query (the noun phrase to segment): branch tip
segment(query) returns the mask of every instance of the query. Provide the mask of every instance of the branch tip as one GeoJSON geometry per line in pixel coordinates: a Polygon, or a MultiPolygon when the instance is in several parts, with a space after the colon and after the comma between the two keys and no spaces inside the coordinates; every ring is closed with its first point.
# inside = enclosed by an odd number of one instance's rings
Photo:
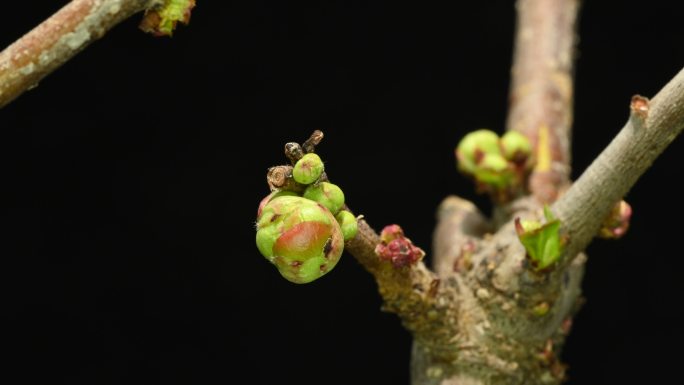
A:
{"type": "Polygon", "coordinates": [[[645,121],[648,116],[649,111],[650,107],[650,102],[648,98],[638,95],[634,95],[631,100],[630,107],[630,117],[633,119],[639,119],[641,124],[645,121]]]}
{"type": "Polygon", "coordinates": [[[271,191],[280,190],[293,191],[298,193],[304,190],[304,186],[296,182],[293,177],[293,167],[289,165],[281,165],[269,168],[267,174],[267,182],[271,191]]]}
{"type": "Polygon", "coordinates": [[[312,153],[315,152],[315,146],[316,146],[321,142],[324,137],[324,136],[323,132],[319,130],[315,130],[308,139],[304,142],[302,146],[304,150],[304,152],[308,153],[312,153]]]}
{"type": "Polygon", "coordinates": [[[629,121],[611,142],[558,201],[553,206],[554,211],[563,222],[565,229],[572,237],[563,259],[569,260],[584,249],[595,236],[600,233],[601,226],[613,209],[614,218],[608,227],[611,237],[621,236],[626,231],[632,210],[625,204],[618,203],[664,150],[684,129],[684,69],[683,69],[650,100],[642,96],[636,95],[631,100],[629,121]],[[648,119],[648,130],[643,129],[648,119]]]}
{"type": "Polygon", "coordinates": [[[286,157],[290,160],[293,165],[300,159],[304,156],[304,152],[302,148],[298,143],[294,142],[290,142],[285,144],[284,150],[286,157]]]}

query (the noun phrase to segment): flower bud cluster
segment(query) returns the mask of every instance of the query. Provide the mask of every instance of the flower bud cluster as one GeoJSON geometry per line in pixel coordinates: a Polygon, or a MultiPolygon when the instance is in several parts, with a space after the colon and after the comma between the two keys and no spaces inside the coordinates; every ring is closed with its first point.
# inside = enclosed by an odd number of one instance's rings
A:
{"type": "Polygon", "coordinates": [[[344,247],[344,242],[355,237],[358,230],[357,221],[351,212],[343,210],[345,198],[343,191],[336,185],[320,179],[325,168],[319,156],[309,152],[296,162],[291,177],[298,183],[306,186],[301,195],[293,191],[274,191],[260,202],[257,217],[257,230],[256,239],[257,247],[264,257],[276,266],[281,275],[288,280],[295,283],[307,283],[319,278],[333,269],[341,257],[344,247]]]}
{"type": "Polygon", "coordinates": [[[491,193],[498,201],[505,201],[511,199],[523,186],[524,179],[531,166],[531,158],[532,150],[528,139],[523,135],[514,131],[509,131],[500,138],[497,134],[489,130],[481,129],[470,133],[463,137],[455,150],[459,171],[471,177],[475,180],[479,191],[491,193]]]}

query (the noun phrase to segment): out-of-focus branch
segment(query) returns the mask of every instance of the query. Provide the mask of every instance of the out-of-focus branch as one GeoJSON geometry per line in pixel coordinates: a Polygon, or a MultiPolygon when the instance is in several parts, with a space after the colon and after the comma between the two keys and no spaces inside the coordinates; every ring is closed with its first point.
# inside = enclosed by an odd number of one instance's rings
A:
{"type": "Polygon", "coordinates": [[[573,87],[572,83],[573,61],[575,42],[575,24],[579,7],[579,0],[517,0],[517,26],[510,98],[510,108],[506,129],[520,131],[529,138],[535,150],[536,165],[529,181],[529,188],[533,195],[543,203],[553,202],[559,193],[569,182],[573,87]]]}
{"type": "Polygon", "coordinates": [[[585,248],[597,233],[603,221],[614,206],[631,188],[662,152],[684,129],[684,68],[651,100],[638,96],[633,96],[630,107],[631,113],[627,123],[609,145],[594,161],[572,186],[552,207],[562,224],[562,228],[570,238],[566,250],[566,262],[585,248]]]}
{"type": "Polygon", "coordinates": [[[469,255],[476,249],[479,242],[486,232],[490,230],[490,224],[473,203],[464,199],[454,196],[448,196],[441,204],[437,212],[438,223],[433,235],[433,268],[441,278],[446,278],[460,271],[469,269],[473,265],[469,255]]]}
{"type": "Polygon", "coordinates": [[[27,90],[37,85],[41,80],[120,22],[137,13],[158,4],[159,0],[73,0],[41,24],[0,53],[0,109],[27,90]]]}

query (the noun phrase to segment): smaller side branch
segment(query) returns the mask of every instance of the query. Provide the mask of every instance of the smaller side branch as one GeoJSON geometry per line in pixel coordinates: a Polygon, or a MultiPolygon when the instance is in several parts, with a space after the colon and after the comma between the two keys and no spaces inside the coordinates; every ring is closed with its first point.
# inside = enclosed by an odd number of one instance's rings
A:
{"type": "Polygon", "coordinates": [[[386,261],[382,261],[375,252],[375,248],[381,241],[379,236],[368,224],[364,219],[358,219],[358,234],[345,245],[347,251],[354,256],[361,265],[374,276],[380,293],[384,301],[383,310],[395,313],[401,318],[405,327],[413,333],[415,338],[427,346],[440,346],[444,344],[445,333],[454,332],[453,328],[444,327],[443,322],[448,319],[447,313],[452,313],[456,311],[455,295],[446,287],[442,284],[441,280],[420,261],[413,265],[401,268],[396,268],[386,261]]]}
{"type": "Polygon", "coordinates": [[[536,166],[530,177],[529,188],[533,195],[543,203],[552,202],[569,181],[570,167],[570,129],[572,121],[572,104],[573,90],[572,79],[575,38],[575,24],[579,7],[579,0],[518,0],[516,4],[518,17],[510,97],[510,108],[506,129],[518,131],[527,136],[535,150],[536,166]]]}
{"type": "Polygon", "coordinates": [[[26,91],[39,83],[42,79],[82,50],[92,42],[103,36],[106,32],[125,19],[158,3],[158,0],[73,0],[59,11],[0,53],[0,109],[26,91]]]}
{"type": "Polygon", "coordinates": [[[433,268],[441,278],[446,278],[459,271],[468,269],[471,262],[468,257],[476,247],[476,245],[485,233],[491,230],[487,220],[472,202],[455,196],[449,196],[443,201],[438,209],[437,216],[438,222],[433,235],[433,268]]]}
{"type": "Polygon", "coordinates": [[[569,238],[569,242],[566,248],[564,260],[567,264],[576,254],[584,249],[598,232],[602,222],[617,202],[623,198],[640,177],[663,151],[684,130],[684,68],[650,101],[642,96],[634,96],[631,103],[631,114],[627,123],[609,145],[594,161],[566,193],[551,208],[560,219],[569,238]]]}
{"type": "MultiPolygon", "coordinates": [[[[425,346],[435,346],[439,344],[448,328],[443,327],[444,321],[450,318],[445,314],[455,311],[455,297],[450,289],[443,285],[437,275],[428,269],[422,261],[414,260],[408,263],[395,263],[396,261],[383,259],[377,252],[379,245],[387,246],[363,218],[357,219],[358,229],[356,236],[345,243],[345,250],[355,257],[364,268],[374,276],[380,293],[384,301],[383,309],[397,314],[402,320],[406,328],[413,332],[416,338],[422,341],[425,346]]],[[[293,167],[288,165],[271,167],[267,175],[267,182],[272,190],[284,190],[300,192],[305,188],[294,180],[293,167]]],[[[306,153],[313,153],[323,138],[323,132],[316,130],[303,145],[293,142],[285,144],[285,155],[294,165],[306,153]]],[[[328,177],[324,171],[319,180],[327,181],[328,177]]],[[[346,205],[345,210],[352,211],[346,205]]],[[[410,241],[405,239],[411,247],[410,241]]]]}

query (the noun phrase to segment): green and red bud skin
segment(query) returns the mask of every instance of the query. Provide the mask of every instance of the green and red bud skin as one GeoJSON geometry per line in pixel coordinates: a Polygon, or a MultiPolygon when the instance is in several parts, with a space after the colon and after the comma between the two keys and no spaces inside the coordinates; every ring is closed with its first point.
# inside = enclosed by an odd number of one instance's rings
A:
{"type": "Polygon", "coordinates": [[[630,225],[630,221],[632,214],[632,208],[626,201],[622,200],[617,204],[615,205],[608,216],[604,221],[599,232],[599,237],[606,239],[618,239],[625,235],[630,225]]]}
{"type": "Polygon", "coordinates": [[[469,133],[464,136],[458,144],[455,152],[457,157],[459,170],[467,174],[473,174],[484,155],[489,154],[499,154],[500,152],[498,135],[493,131],[485,129],[481,129],[469,133]]]}
{"type": "Polygon", "coordinates": [[[345,198],[343,191],[336,185],[328,182],[322,182],[317,184],[311,185],[304,191],[303,197],[319,203],[326,207],[331,213],[335,214],[344,206],[345,198]]]}
{"type": "Polygon", "coordinates": [[[414,264],[421,260],[425,255],[424,251],[414,245],[409,239],[404,236],[404,232],[399,225],[388,225],[382,231],[380,236],[381,242],[376,246],[375,253],[382,260],[390,261],[394,268],[403,268],[414,264]]]}
{"type": "Polygon", "coordinates": [[[507,131],[501,139],[501,145],[502,155],[508,160],[518,164],[524,164],[531,154],[532,150],[529,140],[522,134],[516,131],[507,131]]]}
{"type": "Polygon", "coordinates": [[[313,183],[320,178],[324,170],[324,164],[318,155],[314,153],[307,153],[302,158],[297,161],[293,169],[292,175],[296,182],[307,185],[313,183]]]}
{"type": "Polygon", "coordinates": [[[394,224],[385,226],[381,232],[380,237],[382,243],[388,243],[397,238],[403,238],[404,234],[403,229],[399,225],[394,224]]]}
{"type": "Polygon", "coordinates": [[[258,249],[270,262],[274,263],[283,277],[294,283],[308,283],[320,277],[332,269],[340,259],[344,244],[342,233],[339,225],[329,210],[317,203],[301,197],[293,196],[279,196],[272,199],[262,208],[261,213],[257,221],[257,234],[256,239],[258,249]]]}
{"type": "Polygon", "coordinates": [[[358,231],[358,225],[357,220],[352,213],[346,210],[342,210],[336,215],[336,219],[339,224],[345,241],[353,239],[356,235],[358,231]]]}
{"type": "Polygon", "coordinates": [[[273,199],[277,197],[284,196],[297,196],[297,194],[291,191],[281,190],[277,190],[279,191],[274,191],[272,192],[261,200],[258,207],[257,218],[261,216],[261,213],[263,209],[266,205],[268,203],[273,199]]]}

